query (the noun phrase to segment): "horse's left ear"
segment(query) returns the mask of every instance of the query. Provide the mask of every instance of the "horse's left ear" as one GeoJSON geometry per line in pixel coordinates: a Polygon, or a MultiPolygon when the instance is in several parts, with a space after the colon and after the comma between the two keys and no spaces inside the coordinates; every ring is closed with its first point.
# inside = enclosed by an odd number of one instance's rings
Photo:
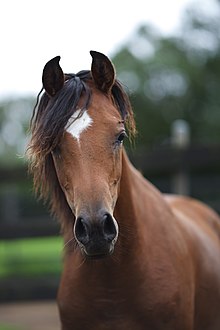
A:
{"type": "Polygon", "coordinates": [[[44,89],[50,96],[54,96],[63,86],[64,82],[64,74],[59,64],[60,58],[60,56],[56,56],[56,57],[47,62],[43,70],[42,80],[44,89]]]}
{"type": "Polygon", "coordinates": [[[91,70],[92,76],[98,89],[106,93],[110,92],[111,89],[115,81],[115,71],[114,67],[112,63],[108,58],[108,57],[101,53],[94,51],[90,51],[90,53],[92,57],[92,63],[91,70]]]}

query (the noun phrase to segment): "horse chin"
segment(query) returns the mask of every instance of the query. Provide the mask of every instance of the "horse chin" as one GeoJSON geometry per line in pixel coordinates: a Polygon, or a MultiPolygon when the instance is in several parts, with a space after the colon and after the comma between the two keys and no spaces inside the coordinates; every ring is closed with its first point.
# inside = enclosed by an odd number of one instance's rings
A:
{"type": "Polygon", "coordinates": [[[114,244],[110,244],[109,246],[104,249],[97,250],[93,249],[87,249],[85,246],[81,247],[81,251],[84,257],[86,257],[86,259],[95,260],[103,259],[113,254],[114,250],[114,244]]]}

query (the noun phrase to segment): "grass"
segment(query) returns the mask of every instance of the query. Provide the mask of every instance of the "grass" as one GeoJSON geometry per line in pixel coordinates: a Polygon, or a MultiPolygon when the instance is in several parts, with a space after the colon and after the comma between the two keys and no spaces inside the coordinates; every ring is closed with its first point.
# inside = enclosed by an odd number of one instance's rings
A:
{"type": "Polygon", "coordinates": [[[61,269],[62,249],[62,239],[59,237],[49,237],[45,238],[24,239],[10,240],[4,240],[0,241],[0,278],[24,276],[34,276],[54,274],[59,274],[61,269]]]}
{"type": "Polygon", "coordinates": [[[16,326],[12,326],[0,324],[0,330],[22,330],[21,327],[16,327],[18,326],[14,327],[16,326]]]}

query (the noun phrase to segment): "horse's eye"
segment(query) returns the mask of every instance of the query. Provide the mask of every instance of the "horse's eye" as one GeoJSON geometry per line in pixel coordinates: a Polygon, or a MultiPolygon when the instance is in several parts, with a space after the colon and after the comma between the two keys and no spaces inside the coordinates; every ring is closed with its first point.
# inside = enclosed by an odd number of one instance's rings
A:
{"type": "Polygon", "coordinates": [[[127,135],[125,131],[121,132],[117,139],[116,144],[121,145],[124,139],[127,135]]]}

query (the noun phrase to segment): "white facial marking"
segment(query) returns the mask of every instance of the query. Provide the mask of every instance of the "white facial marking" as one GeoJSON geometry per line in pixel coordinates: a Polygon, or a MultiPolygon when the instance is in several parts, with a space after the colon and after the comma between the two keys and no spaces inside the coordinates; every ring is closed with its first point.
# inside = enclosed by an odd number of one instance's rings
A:
{"type": "Polygon", "coordinates": [[[79,108],[70,118],[66,126],[66,131],[69,132],[79,143],[80,138],[80,134],[85,130],[92,125],[92,121],[93,122],[91,118],[88,114],[87,111],[84,111],[82,115],[78,118],[79,115],[81,110],[79,108]]]}

